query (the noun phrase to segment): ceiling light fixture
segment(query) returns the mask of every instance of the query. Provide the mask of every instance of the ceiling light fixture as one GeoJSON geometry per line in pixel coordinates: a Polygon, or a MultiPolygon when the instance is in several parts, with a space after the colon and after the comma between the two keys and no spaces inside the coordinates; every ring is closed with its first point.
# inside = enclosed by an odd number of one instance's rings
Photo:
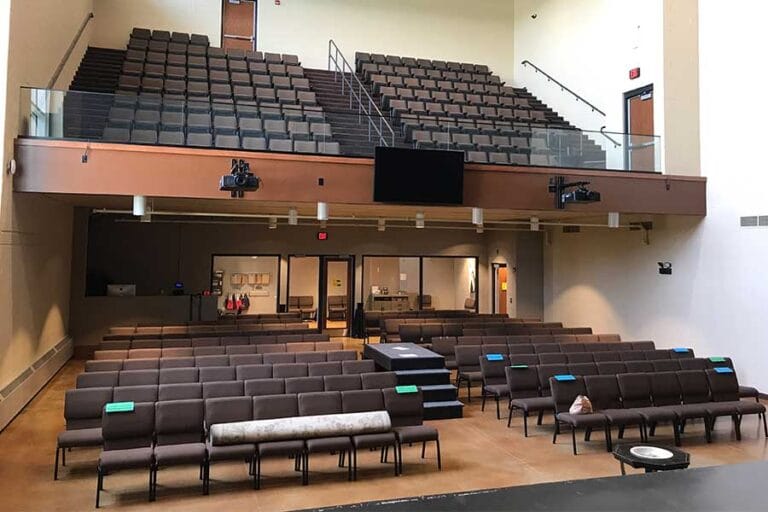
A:
{"type": "Polygon", "coordinates": [[[145,196],[139,195],[133,195],[133,207],[132,212],[134,216],[138,216],[140,217],[146,215],[146,209],[147,201],[145,196]]]}
{"type": "Polygon", "coordinates": [[[472,222],[474,225],[481,226],[483,225],[484,217],[484,212],[482,208],[476,207],[472,207],[472,222]]]}
{"type": "Polygon", "coordinates": [[[377,224],[377,231],[382,232],[384,232],[386,229],[386,223],[385,219],[381,218],[379,218],[377,224]]]}
{"type": "Polygon", "coordinates": [[[273,229],[271,230],[277,229],[277,221],[278,223],[277,217],[270,217],[269,220],[269,226],[268,224],[269,229],[273,229]]]}
{"type": "Polygon", "coordinates": [[[539,231],[540,226],[540,222],[538,217],[531,217],[530,220],[530,230],[533,231],[539,231]]]}
{"type": "Polygon", "coordinates": [[[298,225],[298,213],[296,208],[292,207],[289,209],[288,216],[288,224],[292,226],[294,226],[298,225]]]}
{"type": "Polygon", "coordinates": [[[609,212],[608,215],[608,227],[611,228],[619,228],[620,226],[620,216],[619,212],[609,212]]]}
{"type": "Polygon", "coordinates": [[[327,221],[329,217],[328,210],[328,204],[324,202],[317,202],[317,220],[322,221],[327,221]]]}

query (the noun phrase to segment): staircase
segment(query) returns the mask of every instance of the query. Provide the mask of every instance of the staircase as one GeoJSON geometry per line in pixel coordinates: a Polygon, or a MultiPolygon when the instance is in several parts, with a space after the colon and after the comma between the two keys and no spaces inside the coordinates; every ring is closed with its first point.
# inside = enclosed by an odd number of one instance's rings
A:
{"type": "Polygon", "coordinates": [[[100,139],[104,128],[117,86],[125,55],[125,51],[93,47],[89,47],[85,54],[65,96],[63,106],[64,138],[100,139]]]}
{"type": "MultiPolygon", "coordinates": [[[[331,125],[333,140],[339,142],[342,155],[372,157],[375,146],[380,145],[375,129],[371,128],[371,140],[368,131],[369,124],[365,116],[358,117],[357,104],[350,105],[349,93],[341,94],[341,80],[334,81],[334,72],[316,69],[305,69],[305,75],[309,80],[311,89],[316,93],[317,101],[324,109],[327,120],[331,125]]],[[[389,117],[389,112],[380,108],[381,98],[371,90],[369,85],[363,82],[362,77],[358,75],[365,88],[390,124],[395,131],[395,147],[411,147],[405,141],[399,127],[394,125],[389,117]]],[[[383,130],[387,137],[391,136],[388,131],[383,130]]]]}
{"type": "Polygon", "coordinates": [[[401,370],[395,371],[398,381],[398,385],[416,385],[421,389],[423,396],[424,419],[430,420],[458,418],[463,417],[463,403],[457,400],[458,389],[450,383],[451,372],[445,368],[434,369],[401,370]]]}

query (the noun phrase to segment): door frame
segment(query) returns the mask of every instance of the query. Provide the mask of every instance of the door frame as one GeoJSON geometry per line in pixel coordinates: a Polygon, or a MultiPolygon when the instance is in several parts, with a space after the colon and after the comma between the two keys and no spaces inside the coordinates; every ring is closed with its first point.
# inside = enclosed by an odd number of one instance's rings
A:
{"type": "Polygon", "coordinates": [[[319,267],[317,288],[318,298],[316,318],[318,329],[324,329],[327,315],[327,307],[325,295],[327,284],[326,261],[348,261],[348,278],[347,293],[350,298],[348,306],[347,316],[348,330],[351,330],[352,315],[354,310],[355,270],[355,255],[347,254],[290,254],[286,256],[287,268],[286,291],[286,312],[288,307],[288,299],[290,295],[291,269],[291,258],[304,257],[318,258],[319,267]]]}
{"type": "MultiPolygon", "coordinates": [[[[627,170],[630,163],[630,133],[629,126],[630,122],[629,107],[629,100],[634,97],[650,92],[652,95],[654,92],[654,83],[650,83],[645,85],[623,93],[623,124],[624,138],[623,145],[624,167],[627,170]]],[[[655,134],[633,134],[636,135],[643,135],[652,136],[655,134]]],[[[655,117],[654,119],[654,132],[655,130],[655,117]]]]}
{"type": "MultiPolygon", "coordinates": [[[[500,284],[497,281],[497,276],[499,268],[506,268],[509,273],[509,268],[507,263],[499,263],[493,262],[491,268],[491,274],[492,303],[492,307],[491,314],[497,314],[498,302],[497,286],[500,284]]],[[[509,283],[509,274],[507,277],[507,283],[509,283]]],[[[509,314],[507,311],[507,317],[509,314]]]]}

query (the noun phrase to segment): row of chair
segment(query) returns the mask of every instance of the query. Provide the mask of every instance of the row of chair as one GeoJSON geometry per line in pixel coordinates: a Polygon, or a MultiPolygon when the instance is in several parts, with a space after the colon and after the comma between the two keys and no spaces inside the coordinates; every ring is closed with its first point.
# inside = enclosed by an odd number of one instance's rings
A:
{"type": "Polygon", "coordinates": [[[740,401],[738,391],[739,387],[736,375],[731,368],[717,368],[705,370],[686,370],[645,374],[640,373],[566,378],[561,376],[549,378],[555,410],[555,427],[553,443],[557,440],[561,424],[569,425],[572,435],[573,452],[576,456],[576,429],[583,428],[588,431],[604,428],[607,451],[612,451],[611,427],[618,426],[621,434],[626,426],[638,426],[643,442],[648,437],[646,432],[647,426],[653,431],[658,423],[672,422],[676,444],[680,445],[680,434],[688,420],[703,419],[707,442],[712,442],[711,434],[716,418],[726,416],[732,417],[737,440],[741,440],[740,426],[744,415],[758,415],[763,422],[764,434],[768,437],[764,406],[757,402],[740,401]],[[589,396],[594,411],[586,414],[571,414],[568,409],[578,395],[589,396]]]}
{"type": "MultiPolygon", "coordinates": [[[[97,486],[96,505],[98,509],[105,475],[123,469],[149,469],[149,498],[152,502],[156,497],[158,469],[170,466],[199,465],[204,495],[209,492],[210,463],[223,460],[245,460],[254,479],[254,488],[260,488],[260,463],[265,458],[294,456],[296,470],[301,470],[303,485],[309,483],[309,458],[311,454],[334,453],[348,455],[348,480],[355,480],[358,450],[382,448],[381,462],[385,461],[384,448],[393,448],[395,455],[395,476],[402,472],[401,444],[436,442],[440,468],[439,437],[436,429],[422,424],[423,410],[420,393],[409,395],[399,394],[392,388],[381,390],[363,390],[339,392],[321,392],[259,397],[233,397],[207,400],[182,400],[152,403],[137,403],[131,412],[110,414],[105,411],[102,420],[101,435],[104,442],[97,469],[97,486]],[[256,420],[281,420],[287,423],[296,416],[319,416],[372,411],[388,411],[393,429],[387,433],[297,439],[215,446],[206,438],[210,427],[214,424],[256,420]]],[[[346,457],[339,455],[339,465],[343,467],[346,457]]]]}
{"type": "MultiPolygon", "coordinates": [[[[408,100],[434,101],[440,103],[453,103],[454,94],[469,95],[487,95],[497,97],[497,100],[489,100],[494,105],[502,105],[525,109],[543,110],[544,108],[541,104],[528,95],[522,95],[516,90],[509,87],[490,84],[458,82],[447,80],[442,80],[406,78],[378,75],[372,75],[371,80],[371,87],[382,96],[383,105],[388,108],[388,102],[395,99],[408,100]]],[[[483,104],[483,100],[476,100],[469,103],[483,104]]],[[[466,103],[466,101],[460,101],[457,103],[466,103]]]]}
{"type": "Polygon", "coordinates": [[[342,374],[357,374],[375,372],[375,366],[372,360],[343,360],[341,361],[323,361],[308,363],[269,363],[261,364],[249,363],[236,365],[168,367],[122,370],[100,371],[90,371],[79,374],[76,379],[76,388],[105,387],[115,387],[197,382],[239,381],[254,379],[301,377],[331,375],[340,370],[342,374]]]}
{"type": "Polygon", "coordinates": [[[227,357],[232,361],[237,361],[236,356],[250,356],[248,360],[255,361],[263,359],[269,362],[298,362],[319,362],[329,360],[352,360],[357,352],[353,350],[344,350],[341,342],[326,342],[316,344],[314,349],[311,343],[299,343],[284,345],[232,345],[225,347],[214,347],[150,349],[110,350],[95,350],[93,361],[110,361],[123,360],[128,361],[189,358],[202,357],[216,357],[225,362],[227,357]],[[299,350],[286,350],[287,347],[294,348],[295,345],[299,350]]]}
{"type": "Polygon", "coordinates": [[[260,346],[267,345],[284,345],[285,349],[276,347],[261,349],[265,352],[270,351],[289,351],[340,350],[339,345],[343,342],[330,342],[328,335],[319,334],[302,335],[298,334],[294,335],[248,336],[243,335],[198,337],[190,338],[175,338],[159,339],[155,338],[133,339],[103,340],[100,348],[112,350],[141,349],[161,348],[165,349],[174,348],[227,347],[231,346],[254,345],[260,346]]]}
{"type": "Polygon", "coordinates": [[[473,72],[432,70],[431,71],[416,67],[397,66],[370,64],[363,64],[361,72],[364,76],[365,80],[371,81],[373,77],[390,76],[404,78],[429,79],[437,81],[450,81],[457,82],[489,84],[499,86],[504,84],[497,75],[473,72]]]}
{"type": "Polygon", "coordinates": [[[300,320],[299,315],[291,312],[271,313],[228,315],[214,320],[167,323],[142,323],[131,325],[110,326],[107,333],[118,334],[149,333],[158,334],[164,332],[176,334],[189,332],[189,329],[203,328],[209,330],[217,330],[221,329],[229,331],[238,328],[235,326],[246,324],[277,323],[295,322],[300,320]]]}
{"type": "Polygon", "coordinates": [[[244,53],[219,55],[217,50],[212,47],[205,49],[205,54],[200,47],[188,46],[185,53],[182,45],[164,46],[162,42],[157,42],[152,49],[149,44],[146,48],[129,48],[126,52],[125,61],[140,63],[154,63],[205,69],[230,70],[237,72],[254,72],[285,75],[289,72],[295,76],[303,76],[303,70],[296,55],[283,55],[280,62],[272,60],[267,61],[265,54],[260,61],[256,52],[249,55],[244,53]],[[300,73],[297,68],[301,69],[300,73]]]}
{"type": "MultiPolygon", "coordinates": [[[[251,343],[255,344],[276,343],[288,343],[300,341],[329,341],[328,334],[320,333],[318,329],[308,329],[305,323],[303,329],[259,329],[259,324],[237,326],[237,330],[195,330],[195,332],[165,332],[158,334],[149,332],[118,334],[107,334],[103,335],[103,341],[160,341],[166,346],[191,346],[208,346],[251,343]]],[[[144,346],[140,348],[153,348],[144,346]]],[[[198,326],[204,328],[210,326],[198,326]]]]}
{"type": "MultiPolygon", "coordinates": [[[[446,117],[446,125],[462,128],[460,121],[469,121],[484,120],[486,125],[490,126],[489,121],[501,121],[505,123],[535,123],[542,126],[553,124],[559,127],[562,123],[556,119],[550,120],[545,111],[522,109],[506,103],[500,97],[494,96],[465,95],[461,93],[451,93],[444,103],[434,99],[422,100],[400,100],[392,99],[388,102],[391,115],[402,123],[405,115],[410,116],[406,119],[414,120],[414,116],[434,116],[440,121],[446,117]]],[[[473,123],[466,123],[471,128],[473,123]]]]}
{"type": "Polygon", "coordinates": [[[191,34],[183,32],[173,32],[162,30],[152,30],[140,27],[134,27],[131,32],[130,39],[162,41],[195,45],[209,47],[209,40],[208,36],[194,33],[191,34]]]}
{"type": "MultiPolygon", "coordinates": [[[[574,341],[591,342],[599,341],[599,339],[589,338],[583,336],[594,336],[591,328],[533,328],[519,327],[514,324],[493,324],[483,327],[469,327],[468,324],[463,326],[459,324],[426,324],[398,324],[396,332],[389,331],[389,326],[381,334],[382,342],[401,342],[403,338],[401,332],[405,334],[407,340],[420,340],[415,342],[427,343],[435,338],[444,337],[478,337],[503,336],[512,338],[516,336],[552,336],[554,342],[562,343],[574,341]],[[583,337],[580,341],[579,336],[583,337]]],[[[620,341],[617,334],[607,334],[604,341],[620,341]]],[[[523,339],[513,341],[522,341],[523,339]]]]}
{"type": "MultiPolygon", "coordinates": [[[[577,137],[567,146],[571,148],[577,148],[579,143],[584,150],[589,149],[595,144],[585,137],[577,138],[583,135],[581,131],[560,127],[548,128],[547,123],[497,120],[426,114],[404,114],[399,117],[399,127],[406,140],[412,143],[416,131],[429,132],[429,139],[423,134],[419,135],[421,145],[428,146],[428,139],[436,145],[439,140],[445,145],[446,141],[442,135],[431,134],[445,132],[452,134],[470,135],[470,142],[476,140],[488,149],[499,145],[508,150],[533,150],[552,149],[552,145],[548,143],[534,142],[526,139],[534,138],[544,140],[553,138],[553,135],[569,136],[573,134],[577,137]],[[492,137],[510,137],[506,145],[504,139],[495,139],[498,143],[494,145],[493,138],[487,144],[485,139],[472,139],[472,135],[482,134],[492,137]],[[512,136],[520,139],[512,140],[512,136]]],[[[460,145],[466,141],[459,138],[454,141],[460,145]]]]}
{"type": "Polygon", "coordinates": [[[316,93],[305,88],[298,89],[290,88],[286,89],[270,87],[262,87],[251,85],[252,80],[239,80],[237,85],[230,82],[210,82],[203,80],[197,81],[172,78],[145,76],[121,75],[118,84],[118,90],[128,92],[172,95],[172,100],[178,100],[187,97],[191,102],[203,98],[211,98],[216,101],[235,99],[241,101],[255,102],[259,104],[270,103],[310,105],[317,105],[316,93]]]}
{"type": "Polygon", "coordinates": [[[362,70],[362,65],[366,63],[385,64],[393,66],[403,66],[418,67],[424,69],[428,69],[458,71],[482,73],[490,73],[488,66],[484,65],[469,63],[462,63],[451,61],[433,60],[421,58],[405,57],[363,52],[356,52],[355,57],[356,65],[358,70],[362,70]]]}
{"type": "MultiPolygon", "coordinates": [[[[552,335],[548,334],[536,335],[477,334],[468,334],[463,332],[468,329],[462,329],[462,335],[450,334],[458,331],[443,325],[442,335],[437,334],[439,330],[439,324],[403,324],[398,328],[399,339],[404,342],[427,343],[439,340],[445,343],[450,343],[462,345],[499,344],[567,344],[590,343],[612,343],[621,342],[620,335],[611,333],[601,334],[562,334],[552,335]]],[[[507,328],[496,328],[500,331],[507,328]]]]}
{"type": "Polygon", "coordinates": [[[281,89],[311,90],[309,80],[305,78],[303,68],[293,66],[276,68],[273,66],[264,68],[254,65],[253,72],[237,71],[230,69],[205,68],[187,67],[183,64],[176,65],[169,62],[164,64],[125,61],[121,71],[121,76],[131,76],[141,78],[156,78],[168,80],[178,80],[188,82],[200,82],[213,84],[217,83],[230,84],[234,86],[248,86],[281,89]]]}

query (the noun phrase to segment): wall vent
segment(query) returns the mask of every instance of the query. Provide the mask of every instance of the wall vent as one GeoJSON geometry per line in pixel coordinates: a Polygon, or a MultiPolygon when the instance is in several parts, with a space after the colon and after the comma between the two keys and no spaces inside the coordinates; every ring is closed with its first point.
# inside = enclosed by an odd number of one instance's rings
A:
{"type": "Polygon", "coordinates": [[[758,217],[756,216],[744,216],[740,218],[740,223],[741,227],[754,227],[758,226],[758,217]]]}

